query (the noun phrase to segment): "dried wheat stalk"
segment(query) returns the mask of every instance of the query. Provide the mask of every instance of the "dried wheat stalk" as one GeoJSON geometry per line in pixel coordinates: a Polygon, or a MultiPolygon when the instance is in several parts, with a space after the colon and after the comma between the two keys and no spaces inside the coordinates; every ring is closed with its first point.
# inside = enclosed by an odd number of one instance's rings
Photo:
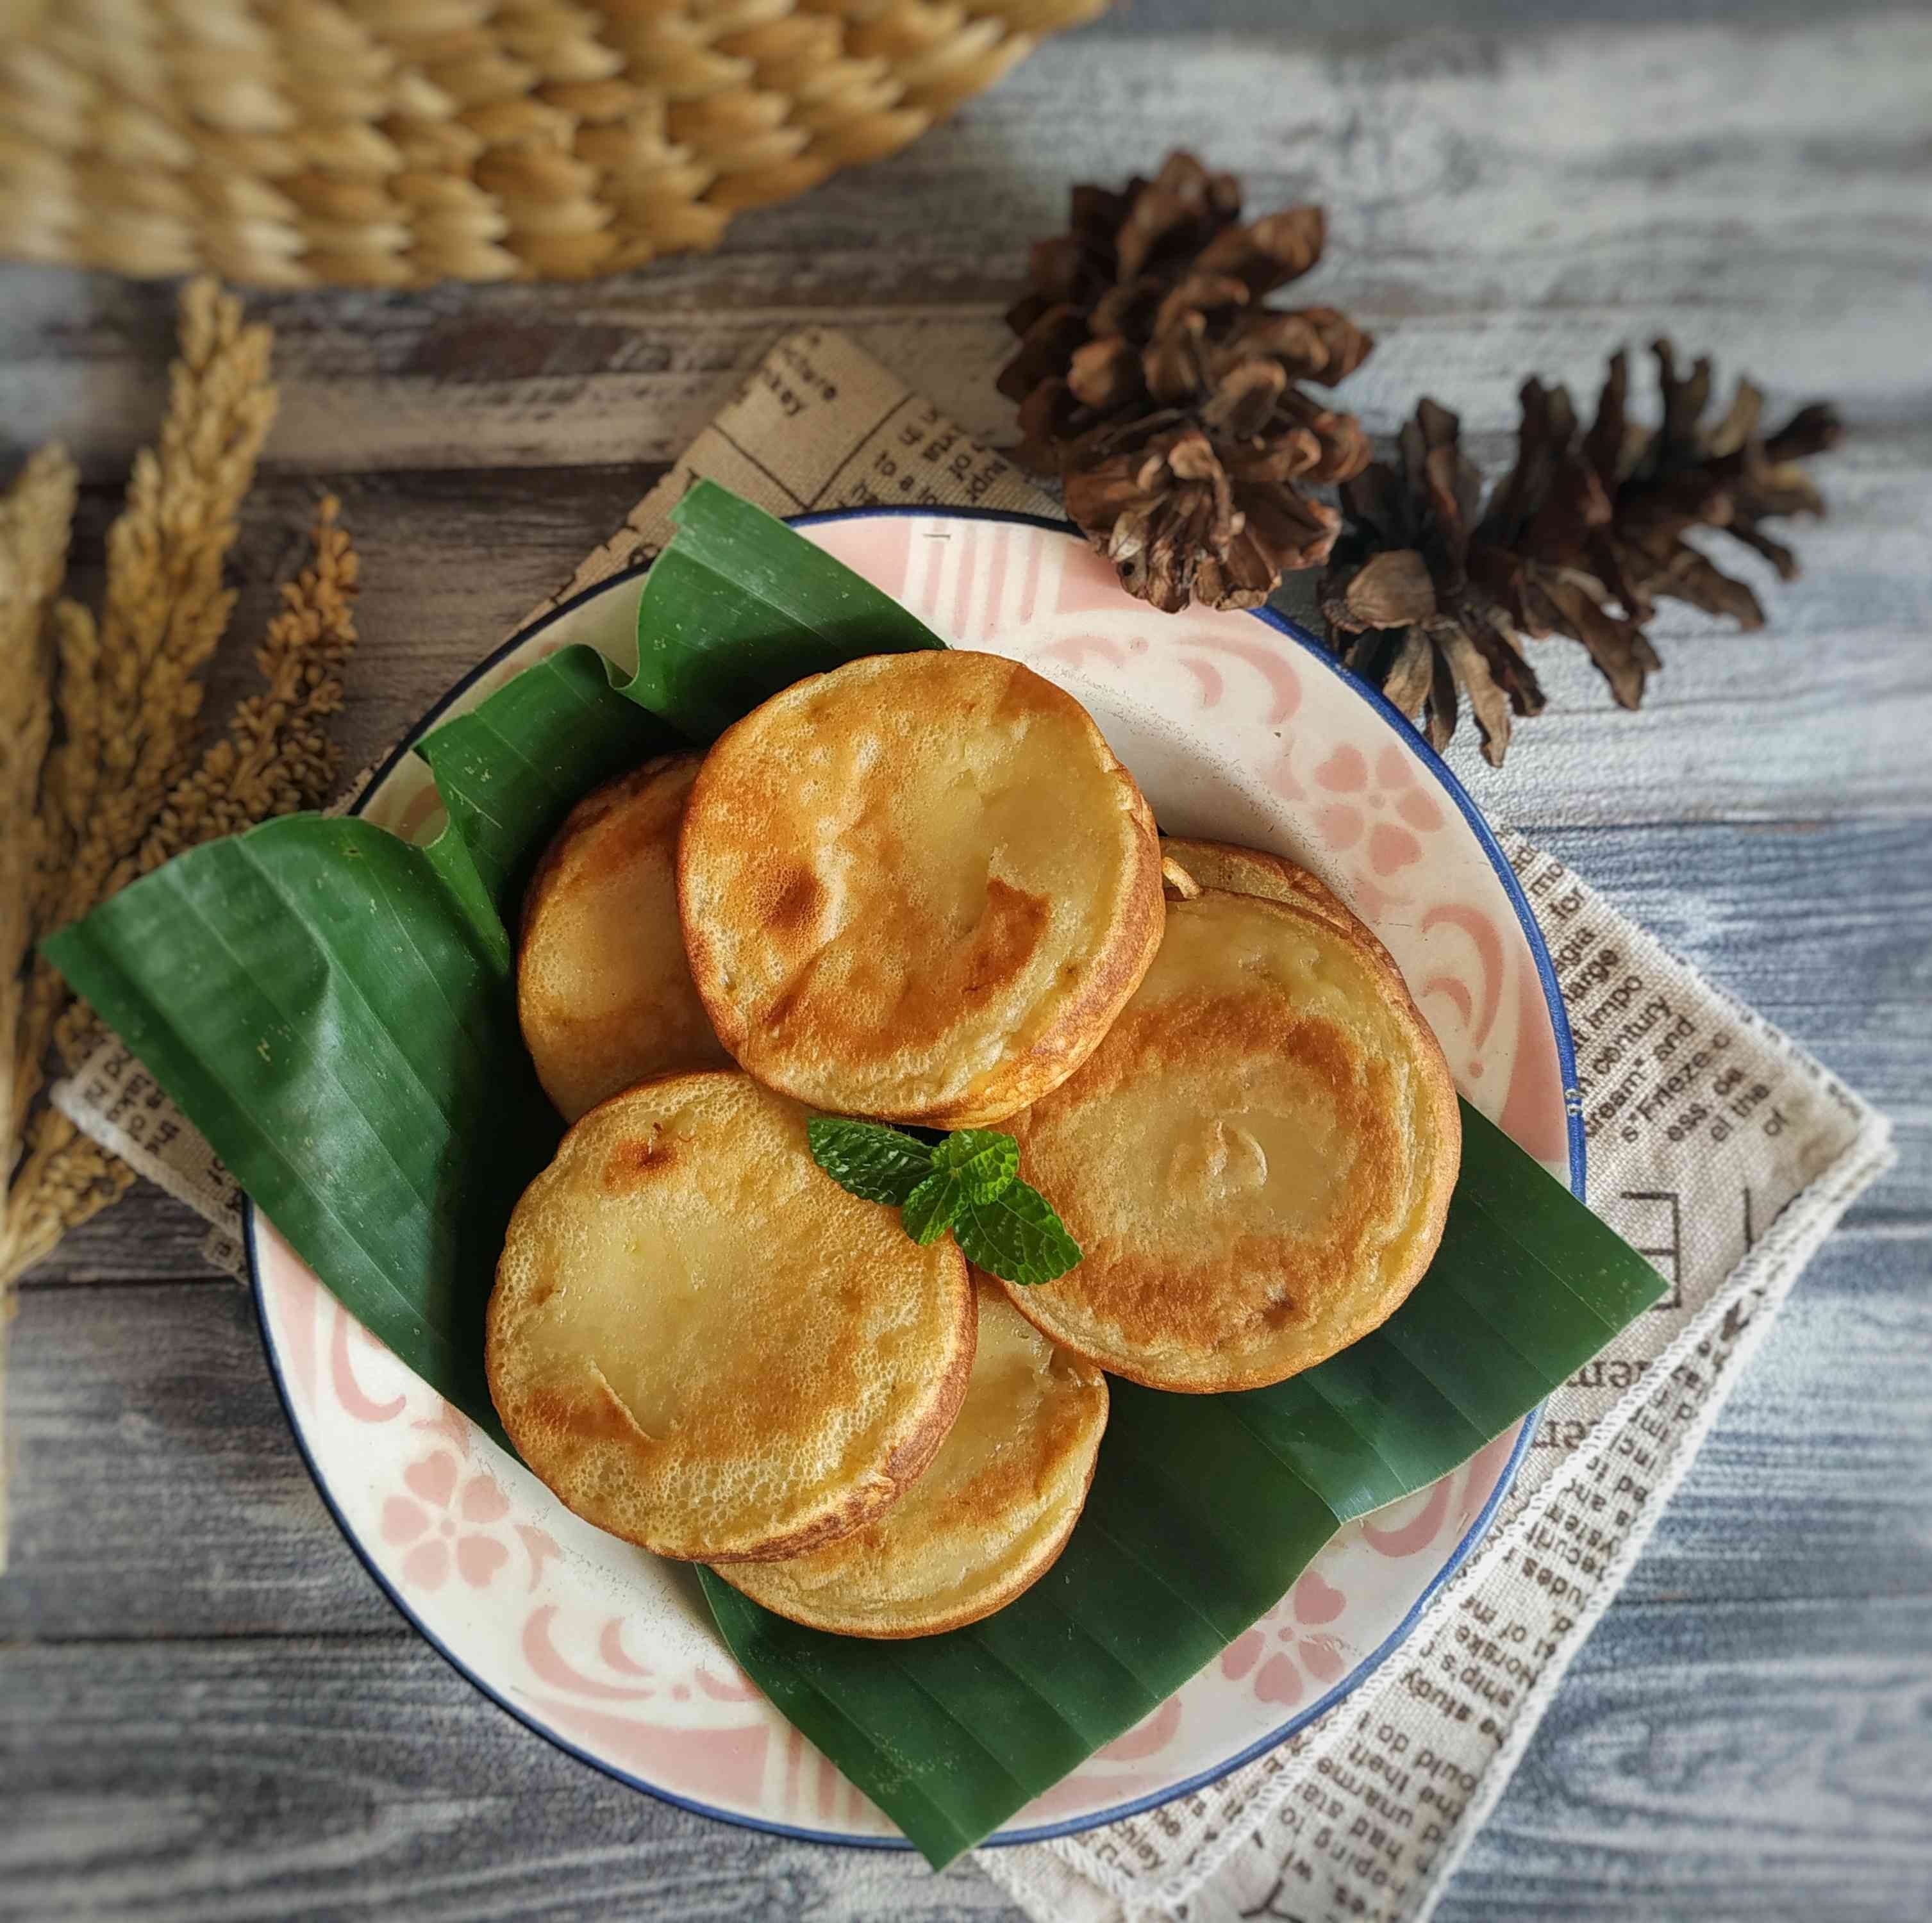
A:
{"type": "Polygon", "coordinates": [[[135,1179],[133,1170],[80,1131],[58,1111],[49,1108],[36,1112],[28,1129],[26,1154],[8,1193],[6,1226],[0,1234],[0,1286],[8,1286],[54,1250],[63,1236],[120,1198],[135,1179]]]}
{"type": "Polygon", "coordinates": [[[34,455],[0,500],[0,1181],[18,1158],[20,1126],[36,1084],[33,1064],[22,1064],[12,1046],[22,1014],[24,968],[38,928],[34,911],[42,836],[35,806],[51,736],[52,711],[47,637],[50,606],[62,578],[76,490],[76,470],[62,449],[50,447],[34,455]]]}
{"type": "Polygon", "coordinates": [[[326,731],[326,719],[343,704],[342,673],[357,639],[352,604],[359,586],[359,559],[338,522],[339,502],[328,496],[320,504],[312,532],[314,559],[296,579],[282,588],[282,604],[256,657],[267,688],[239,704],[225,738],[208,746],[199,762],[171,790],[136,854],[117,869],[114,883],[148,872],[176,853],[275,816],[322,806],[334,788],[340,768],[340,750],[326,731]]]}
{"type": "MultiPolygon", "coordinates": [[[[41,838],[34,807],[52,728],[46,634],[49,608],[63,576],[75,496],[76,471],[62,450],[52,446],[34,455],[0,499],[0,1202],[20,1149],[20,1126],[33,1077],[23,1076],[13,1046],[21,1013],[24,965],[36,933],[32,908],[41,838]]],[[[5,1290],[4,1222],[0,1218],[0,1393],[4,1391],[4,1343],[11,1297],[5,1290]]],[[[6,1538],[4,1459],[0,1455],[0,1568],[4,1567],[6,1538]]]]}
{"type": "MultiPolygon", "coordinates": [[[[76,493],[74,466],[58,447],[35,454],[0,498],[0,1343],[15,1279],[132,1184],[133,1172],[50,1106],[35,1106],[50,1052],[74,1068],[101,1032],[92,1012],[32,952],[37,940],[182,849],[326,799],[339,762],[326,723],[342,703],[342,669],[354,644],[358,562],[329,498],[317,510],[312,564],[290,586],[256,658],[267,686],[240,704],[224,738],[196,757],[194,744],[202,691],[196,676],[222,637],[234,599],[221,581],[241,506],[274,411],[267,328],[243,326],[238,304],[204,280],[184,288],[168,409],[158,448],[137,458],[124,510],[108,537],[108,586],[101,619],[60,595],[76,493]]],[[[0,1568],[5,1560],[4,1463],[0,1460],[0,1568]]]]}
{"type": "MultiPolygon", "coordinates": [[[[274,413],[276,395],[267,378],[272,335],[266,326],[244,326],[238,302],[205,278],[185,287],[180,302],[180,354],[171,371],[169,406],[158,447],[136,456],[124,508],[109,533],[106,598],[98,631],[83,610],[64,603],[56,612],[59,652],[57,695],[63,738],[47,761],[43,788],[36,922],[42,932],[75,919],[138,872],[133,860],[164,800],[190,766],[202,688],[195,677],[224,633],[233,601],[222,571],[238,532],[237,515],[274,413]]],[[[40,1064],[70,999],[57,973],[39,962],[28,977],[17,1056],[40,1064]]],[[[84,1019],[68,1016],[61,1036],[64,1060],[86,1047],[84,1019]]]]}
{"type": "MultiPolygon", "coordinates": [[[[104,892],[152,869],[176,854],[276,815],[320,806],[334,786],[340,751],[325,731],[327,719],[342,705],[344,669],[356,642],[352,603],[358,589],[359,560],[338,520],[339,505],[332,496],[320,503],[313,532],[314,558],[296,580],[287,584],[256,660],[267,686],[238,705],[224,738],[212,744],[164,799],[135,854],[116,865],[104,892]]],[[[0,1244],[0,1280],[18,1275],[49,1253],[63,1234],[119,1198],[133,1174],[54,1110],[42,1108],[26,1128],[26,1155],[10,1190],[0,1244]]],[[[68,1069],[77,1067],[100,1037],[100,1027],[84,1003],[69,998],[53,1022],[53,1050],[68,1069]]],[[[92,630],[83,610],[63,602],[57,610],[80,636],[92,630]]]]}
{"type": "Polygon", "coordinates": [[[233,602],[221,573],[274,406],[267,328],[243,326],[238,304],[204,280],[184,289],[168,411],[157,448],[137,458],[124,510],[108,536],[108,586],[101,620],[57,596],[73,498],[73,470],[57,452],[38,456],[0,506],[0,1284],[43,1258],[64,1233],[117,1198],[133,1175],[52,1108],[32,1107],[50,1054],[73,1069],[99,1039],[100,1024],[47,965],[29,960],[32,944],[181,850],[326,799],[339,764],[326,722],[342,704],[342,670],[354,644],[358,562],[329,498],[317,510],[312,563],[289,586],[256,658],[267,686],[238,706],[224,738],[195,754],[200,668],[220,639],[233,602]]]}
{"type": "Polygon", "coordinates": [[[88,755],[57,754],[50,778],[74,836],[73,859],[50,880],[53,926],[111,892],[117,868],[134,854],[163,797],[190,767],[202,690],[195,676],[224,633],[235,596],[223,585],[223,568],[238,532],[238,514],[275,412],[276,393],[267,379],[272,335],[266,326],[242,325],[239,303],[204,278],[184,290],[180,311],[181,353],[172,370],[169,405],[158,447],[137,455],[124,509],[108,536],[108,585],[92,685],[62,692],[62,706],[86,704],[88,755]]]}

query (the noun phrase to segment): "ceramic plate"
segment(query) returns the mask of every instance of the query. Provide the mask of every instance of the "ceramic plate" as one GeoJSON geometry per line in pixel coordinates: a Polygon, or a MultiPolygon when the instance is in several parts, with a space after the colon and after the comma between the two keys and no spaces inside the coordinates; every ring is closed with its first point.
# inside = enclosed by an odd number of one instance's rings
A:
{"type": "MultiPolygon", "coordinates": [[[[1546,953],[1508,866],[1473,804],[1395,711],[1340,672],[1316,644],[1271,616],[1199,611],[1167,617],[1124,595],[1107,565],[1061,528],[1011,518],[875,511],[805,523],[809,538],[905,603],[952,644],[1019,657],[1082,699],[1140,782],[1165,830],[1271,848],[1313,868],[1372,926],[1391,951],[1440,1037],[1462,1094],[1581,1192],[1581,1138],[1566,1111],[1569,1041],[1546,953]]],[[[250,1234],[255,1283],[269,1357],[308,1464],[348,1538],[402,1611],[466,1676],[529,1726],[608,1772],[672,1801],[731,1820],[826,1840],[890,1845],[898,1833],[750,1687],[715,1636],[692,1574],[585,1525],[364,1332],[263,1221],[250,1234]]],[[[1486,1526],[1528,1440],[1525,1424],[1429,1490],[1345,1530],[1270,1613],[1150,1717],[1022,1813],[999,1840],[1032,1840],[1094,1825],[1194,1789],[1279,1742],[1365,1676],[1393,1648],[1486,1526]]],[[[542,655],[583,641],[631,664],[640,574],[607,582],[520,634],[422,724],[466,708],[542,655]]],[[[361,812],[407,837],[430,838],[441,812],[423,765],[400,752],[367,794],[361,812]]]]}

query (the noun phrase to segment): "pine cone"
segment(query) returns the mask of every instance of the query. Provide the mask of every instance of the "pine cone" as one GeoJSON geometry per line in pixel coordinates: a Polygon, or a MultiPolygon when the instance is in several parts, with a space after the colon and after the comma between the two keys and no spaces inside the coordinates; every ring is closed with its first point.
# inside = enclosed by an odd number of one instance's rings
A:
{"type": "Polygon", "coordinates": [[[1718,527],[1765,556],[1786,581],[1801,572],[1792,551],[1760,532],[1762,519],[1801,513],[1823,516],[1823,497],[1797,463],[1834,446],[1843,434],[1840,417],[1828,404],[1808,404],[1769,436],[1760,434],[1764,395],[1747,379],[1740,379],[1726,413],[1707,425],[1700,422],[1712,388],[1710,361],[1700,357],[1688,378],[1678,375],[1672,343],[1663,338],[1653,344],[1664,400],[1663,421],[1653,433],[1630,426],[1626,415],[1628,368],[1624,354],[1614,355],[1582,454],[1612,502],[1609,529],[1598,570],[1638,621],[1648,620],[1660,596],[1682,599],[1710,613],[1730,615],[1748,631],[1762,626],[1765,616],[1749,586],[1725,575],[1682,538],[1691,526],[1718,527]]]}
{"type": "Polygon", "coordinates": [[[1152,182],[1136,176],[1122,194],[1086,185],[1073,190],[1072,231],[1034,245],[1030,270],[1034,290],[1007,314],[1022,346],[998,377],[1000,391],[1020,404],[1022,464],[1063,478],[1068,514],[1117,566],[1129,590],[1172,613],[1195,598],[1217,607],[1251,608],[1267,598],[1285,569],[1310,567],[1326,558],[1340,522],[1335,510],[1303,494],[1296,484],[1340,481],[1359,472],[1368,458],[1367,440],[1353,417],[1328,410],[1296,386],[1303,380],[1331,386],[1361,364],[1372,339],[1334,309],[1268,309],[1262,297],[1306,272],[1320,257],[1325,232],[1322,210],[1304,206],[1241,224],[1239,183],[1176,152],[1152,182]]]}
{"type": "Polygon", "coordinates": [[[1659,658],[1644,630],[1659,597],[1678,598],[1756,629],[1765,617],[1750,586],[1724,574],[1684,538],[1691,527],[1722,528],[1766,556],[1786,580],[1798,572],[1795,555],[1760,531],[1765,518],[1825,510],[1822,496],[1796,462],[1836,442],[1841,429],[1834,410],[1814,403],[1768,437],[1758,434],[1763,396],[1747,380],[1720,420],[1700,425],[1712,381],[1708,360],[1680,379],[1669,342],[1655,344],[1664,394],[1663,421],[1652,432],[1628,424],[1626,356],[1612,356],[1593,424],[1582,432],[1566,389],[1530,380],[1521,390],[1517,459],[1478,520],[1480,480],[1460,450],[1457,417],[1425,399],[1400,439],[1401,472],[1376,462],[1342,489],[1348,526],[1336,546],[1319,596],[1333,641],[1350,667],[1377,682],[1440,749],[1456,728],[1460,692],[1476,715],[1486,760],[1502,764],[1513,716],[1540,713],[1545,698],[1520,646],[1522,638],[1562,634],[1585,646],[1622,706],[1636,708],[1659,658]]]}

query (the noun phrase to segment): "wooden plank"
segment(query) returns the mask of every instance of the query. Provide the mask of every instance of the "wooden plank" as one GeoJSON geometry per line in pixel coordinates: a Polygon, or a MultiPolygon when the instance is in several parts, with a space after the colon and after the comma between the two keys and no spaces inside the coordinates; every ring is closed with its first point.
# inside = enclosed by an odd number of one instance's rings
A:
{"type": "MultiPolygon", "coordinates": [[[[1779,585],[1750,556],[1740,566],[1712,538],[1704,543],[1727,571],[1752,583],[1768,613],[1766,629],[1746,634],[1682,606],[1666,607],[1649,629],[1664,662],[1636,714],[1618,709],[1581,649],[1558,638],[1530,645],[1551,706],[1543,716],[1521,723],[1502,770],[1487,766],[1466,719],[1447,758],[1460,778],[1491,816],[1540,834],[1560,824],[1608,826],[1714,820],[1743,821],[1925,814],[1932,802],[1932,765],[1920,748],[1932,725],[1932,662],[1912,639],[1932,629],[1932,432],[1916,429],[1854,443],[1826,470],[1833,518],[1791,530],[1807,572],[1796,584],[1779,585]]],[[[1318,634],[1322,632],[1306,576],[1288,582],[1282,603],[1318,634]]],[[[1508,456],[1498,444],[1487,463],[1492,475],[1508,456]]]]}
{"type": "Polygon", "coordinates": [[[1932,1595],[1932,1538],[1924,1528],[1924,1490],[1932,1474],[1932,1402],[1900,1356],[1932,1352],[1932,1231],[1876,1227],[1840,1231],[1802,1276],[1765,1345],[1738,1383],[1622,1593],[1632,1602],[1726,1601],[1932,1595]],[[1897,1500],[1879,1492],[1899,1477],[1906,1479],[1897,1500]]]}
{"type": "Polygon", "coordinates": [[[26,1290],[71,1284],[194,1285],[232,1287],[233,1279],[212,1268],[202,1251],[209,1230],[198,1215],[152,1185],[140,1181],[117,1204],[68,1234],[47,1259],[23,1279],[20,1286],[26,1290]]]}
{"type": "MultiPolygon", "coordinates": [[[[212,727],[260,682],[251,655],[278,603],[278,587],[304,563],[315,503],[326,490],[335,491],[363,564],[357,616],[361,643],[351,670],[347,706],[333,724],[350,772],[386,752],[453,683],[502,640],[530,609],[568,581],[584,556],[614,530],[663,470],[657,466],[628,466],[264,477],[245,504],[230,568],[240,592],[228,635],[212,668],[204,710],[212,727]]],[[[77,512],[71,592],[98,599],[105,534],[119,504],[116,490],[88,488],[77,512]]]]}
{"type": "Polygon", "coordinates": [[[1932,1892],[1932,1782],[1924,1768],[1926,1724],[1932,1717],[1932,1598],[1834,1604],[1616,1606],[1586,1646],[1512,1784],[1436,1912],[1436,1923],[1544,1923],[1552,1917],[1666,1923],[1898,1923],[1926,1916],[1932,1892]]]}
{"type": "MultiPolygon", "coordinates": [[[[725,1828],[626,1790],[561,1754],[484,1702],[424,1646],[391,1637],[28,1646],[0,1657],[0,1747],[10,1822],[0,1844],[0,1914],[234,1922],[358,1913],[436,1919],[783,1917],[962,1918],[1010,1915],[992,1886],[963,1865],[937,1880],[902,1856],[857,1858],[725,1828]]],[[[1586,1647],[1532,1754],[1438,1914],[1457,1918],[1796,1919],[1903,1923],[1932,1880],[1932,1803],[1919,1760],[1932,1690],[1932,1602],[1919,1598],[1828,1604],[1618,1606],[1586,1647]]]]}
{"type": "MultiPolygon", "coordinates": [[[[1746,22],[1760,28],[1777,22],[1814,20],[1816,0],[1457,0],[1453,15],[1459,30],[1536,32],[1556,26],[1612,24],[1624,28],[1689,22],[1746,22]]],[[[1211,15],[1204,16],[1201,0],[1114,0],[1110,9],[1082,30],[1084,44],[1107,37],[1208,31],[1223,34],[1283,28],[1280,0],[1215,0],[1211,15]]],[[[1300,38],[1331,35],[1344,45],[1358,44],[1366,37],[1440,31],[1446,12],[1440,0],[1297,0],[1290,29],[1300,38]]],[[[1916,0],[1861,0],[1862,10],[1906,10],[1916,0]]]]}
{"type": "MultiPolygon", "coordinates": [[[[1617,710],[1580,648],[1552,640],[1534,651],[1553,707],[1522,728],[1504,770],[1487,767],[1467,726],[1448,758],[1479,802],[1497,818],[1534,830],[1553,824],[1621,824],[1690,820],[1842,819],[1853,814],[1932,814],[1932,656],[1916,638],[1932,630],[1932,576],[1922,563],[1932,526],[1932,423],[1858,440],[1832,464],[1834,518],[1797,534],[1808,568],[1804,580],[1774,592],[1753,556],[1738,567],[1765,593],[1773,625],[1761,634],[1740,634],[1689,610],[1668,609],[1654,626],[1666,665],[1640,713],[1617,710]]],[[[382,750],[573,570],[662,471],[644,465],[393,472],[328,476],[363,558],[362,644],[338,732],[354,764],[382,750]]],[[[274,604],[275,584],[300,563],[304,534],[322,479],[279,474],[263,480],[245,508],[235,566],[242,593],[206,704],[212,719],[255,684],[250,654],[274,604]]],[[[89,489],[79,519],[75,592],[97,592],[100,542],[116,503],[112,490],[89,489]]],[[[1289,610],[1317,627],[1305,577],[1283,596],[1289,610]]]]}
{"type": "MultiPolygon", "coordinates": [[[[13,1563],[0,1592],[0,1637],[40,1639],[388,1630],[398,1620],[340,1537],[310,1484],[267,1375],[250,1298],[239,1288],[148,1286],[29,1290],[14,1329],[8,1391],[14,1448],[13,1563]]],[[[1932,1415],[1918,1375],[1896,1361],[1932,1346],[1932,1304],[1922,1285],[1932,1257],[1930,1224],[1914,1232],[1880,1227],[1841,1233],[1814,1263],[1641,1566],[1633,1594],[1742,1598],[1932,1594],[1932,1543],[1922,1527],[1924,1488],[1932,1485],[1932,1415]]]]}
{"type": "MultiPolygon", "coordinates": [[[[1120,178],[1180,142],[1246,174],[1256,206],[1314,197],[1330,206],[1334,244],[1310,298],[1344,303],[1384,336],[1376,356],[1348,388],[1348,402],[1378,428],[1391,426],[1426,386],[1484,428],[1510,418],[1520,376],[1593,376],[1609,344],[1673,327],[1750,366],[1777,394],[1822,387],[1874,416],[1924,403],[1922,335],[1932,165],[1921,137],[1932,83],[1932,23],[1880,17],[1795,28],[1318,42],[1286,28],[1198,38],[1181,60],[1162,34],[1052,43],[991,93],[891,162],[842,176],[800,201],[741,217],[718,255],[673,260],[595,286],[440,290],[416,298],[347,291],[263,300],[280,331],[286,404],[273,458],[298,470],[668,459],[780,330],[809,319],[849,327],[976,431],[1006,432],[1010,412],[986,379],[1006,350],[998,316],[1020,278],[1026,239],[1059,224],[1070,179],[1120,178]]],[[[67,437],[94,472],[118,471],[157,407],[166,347],[166,296],[95,278],[13,268],[0,282],[0,416],[14,441],[67,437]]]]}
{"type": "Polygon", "coordinates": [[[339,1534],[302,1462],[269,1377],[250,1294],[238,1285],[146,1286],[28,1290],[10,1329],[7,1391],[12,1449],[10,1564],[0,1589],[0,1640],[295,1632],[410,1633],[339,1534]]]}
{"type": "Polygon", "coordinates": [[[284,1923],[350,1916],[424,1923],[606,1923],[619,1916],[675,1923],[820,1917],[843,1923],[1008,1923],[1020,1914],[969,1862],[938,1877],[909,1853],[847,1852],[752,1833],[676,1809],[601,1775],[535,1736],[480,1696],[424,1643],[387,1634],[374,1638],[70,1645],[0,1652],[0,1782],[8,1818],[0,1830],[0,1918],[86,1917],[93,1923],[284,1923]]]}

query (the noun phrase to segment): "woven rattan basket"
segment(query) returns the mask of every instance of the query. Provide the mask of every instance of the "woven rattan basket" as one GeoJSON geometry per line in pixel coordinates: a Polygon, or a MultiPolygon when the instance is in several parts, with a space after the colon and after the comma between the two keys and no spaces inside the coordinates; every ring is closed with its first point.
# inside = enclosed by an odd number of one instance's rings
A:
{"type": "Polygon", "coordinates": [[[0,0],[0,253],[158,277],[206,268],[237,283],[287,286],[584,277],[622,270],[664,254],[714,246],[735,210],[795,195],[841,168],[890,154],[1022,58],[1041,34],[1098,14],[1107,0],[0,0]]]}

